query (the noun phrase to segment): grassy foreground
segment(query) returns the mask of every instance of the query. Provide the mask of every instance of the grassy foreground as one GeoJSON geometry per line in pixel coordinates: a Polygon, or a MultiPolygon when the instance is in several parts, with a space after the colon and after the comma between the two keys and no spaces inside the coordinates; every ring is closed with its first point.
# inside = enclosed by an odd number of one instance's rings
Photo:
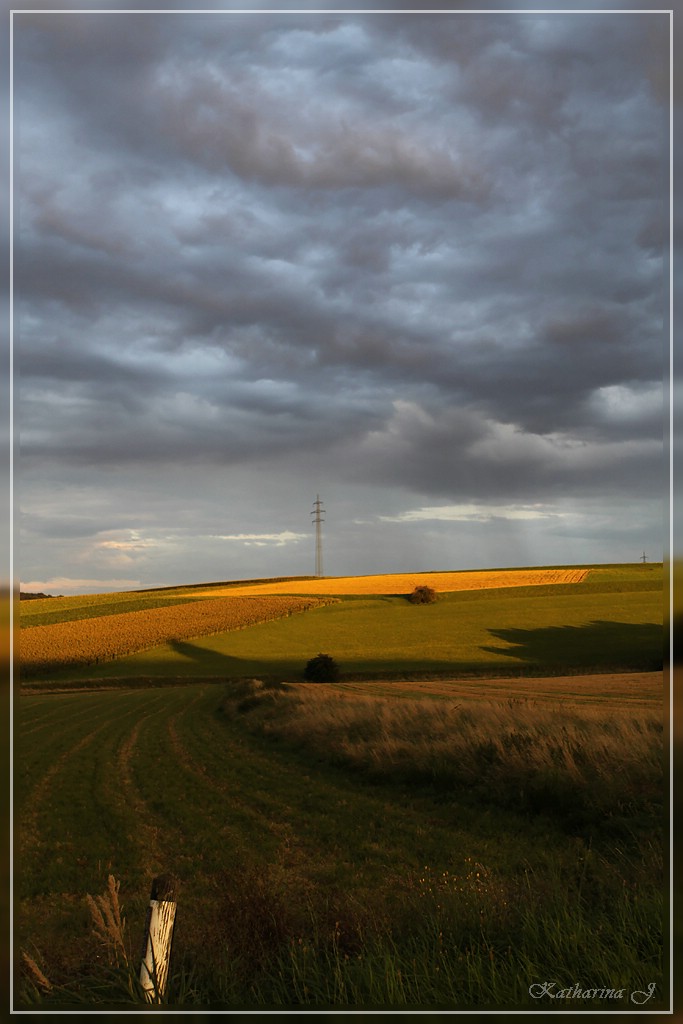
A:
{"type": "MultiPolygon", "coordinates": [[[[472,703],[466,716],[443,697],[422,700],[347,698],[326,687],[202,684],[147,689],[28,695],[21,700],[17,901],[19,949],[26,953],[17,983],[21,1008],[139,1008],[137,955],[152,876],[169,870],[180,882],[179,910],[174,941],[169,1006],[186,1009],[554,1009],[530,987],[548,982],[625,991],[608,1008],[630,1009],[630,993],[657,987],[650,1008],[664,1005],[666,985],[663,956],[666,925],[662,725],[659,713],[646,708],[537,710],[533,705],[472,703]],[[117,880],[125,926],[98,928],[87,895],[111,901],[107,876],[117,880]]],[[[581,1008],[606,1009],[605,996],[582,999],[581,1008]]]]}

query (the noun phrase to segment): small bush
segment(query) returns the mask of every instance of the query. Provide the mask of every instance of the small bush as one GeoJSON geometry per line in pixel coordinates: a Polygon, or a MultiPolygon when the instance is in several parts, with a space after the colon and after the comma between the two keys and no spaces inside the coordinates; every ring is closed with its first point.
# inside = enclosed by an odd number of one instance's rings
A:
{"type": "Polygon", "coordinates": [[[425,585],[417,586],[408,597],[409,601],[414,604],[430,604],[436,602],[437,598],[437,595],[433,588],[425,585]]]}
{"type": "Polygon", "coordinates": [[[306,665],[304,672],[304,676],[308,681],[324,683],[325,682],[336,682],[339,678],[339,669],[337,663],[330,655],[320,653],[315,657],[310,659],[306,665]]]}

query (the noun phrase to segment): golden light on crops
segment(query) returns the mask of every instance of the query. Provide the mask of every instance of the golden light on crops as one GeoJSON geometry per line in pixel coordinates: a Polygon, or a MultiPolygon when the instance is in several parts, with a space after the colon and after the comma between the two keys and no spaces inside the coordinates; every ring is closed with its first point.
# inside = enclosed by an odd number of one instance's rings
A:
{"type": "Polygon", "coordinates": [[[275,594],[298,594],[339,596],[348,595],[393,595],[410,593],[417,586],[426,585],[438,592],[451,592],[481,589],[575,583],[581,582],[588,573],[589,569],[563,568],[539,568],[484,571],[436,572],[317,578],[305,580],[277,581],[252,584],[242,584],[198,592],[198,596],[275,594]]]}
{"type": "Polygon", "coordinates": [[[213,599],[165,607],[114,614],[48,625],[28,626],[21,630],[19,649],[20,667],[28,673],[53,669],[72,664],[92,664],[133,653],[165,643],[242,628],[303,611],[321,604],[316,597],[295,597],[276,595],[217,597],[213,599]]]}

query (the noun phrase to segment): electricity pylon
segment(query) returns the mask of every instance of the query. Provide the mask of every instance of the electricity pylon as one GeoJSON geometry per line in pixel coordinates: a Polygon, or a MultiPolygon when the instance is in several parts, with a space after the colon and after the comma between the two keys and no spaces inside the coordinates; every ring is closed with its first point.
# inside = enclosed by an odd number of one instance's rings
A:
{"type": "Polygon", "coordinates": [[[321,525],[324,521],[323,517],[325,510],[321,507],[322,503],[318,494],[314,503],[314,509],[311,513],[316,527],[316,541],[315,574],[320,578],[323,574],[322,551],[322,536],[321,525]]]}

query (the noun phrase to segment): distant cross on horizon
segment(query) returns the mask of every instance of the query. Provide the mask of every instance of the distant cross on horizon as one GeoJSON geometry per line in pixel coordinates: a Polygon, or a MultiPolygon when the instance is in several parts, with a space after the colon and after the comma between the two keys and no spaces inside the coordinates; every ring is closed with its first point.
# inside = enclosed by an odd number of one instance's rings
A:
{"type": "Polygon", "coordinates": [[[318,494],[314,503],[314,509],[310,514],[314,517],[313,521],[316,527],[316,544],[315,567],[315,575],[320,578],[323,574],[322,551],[322,536],[321,525],[324,521],[323,517],[325,510],[321,507],[322,503],[318,494]]]}

